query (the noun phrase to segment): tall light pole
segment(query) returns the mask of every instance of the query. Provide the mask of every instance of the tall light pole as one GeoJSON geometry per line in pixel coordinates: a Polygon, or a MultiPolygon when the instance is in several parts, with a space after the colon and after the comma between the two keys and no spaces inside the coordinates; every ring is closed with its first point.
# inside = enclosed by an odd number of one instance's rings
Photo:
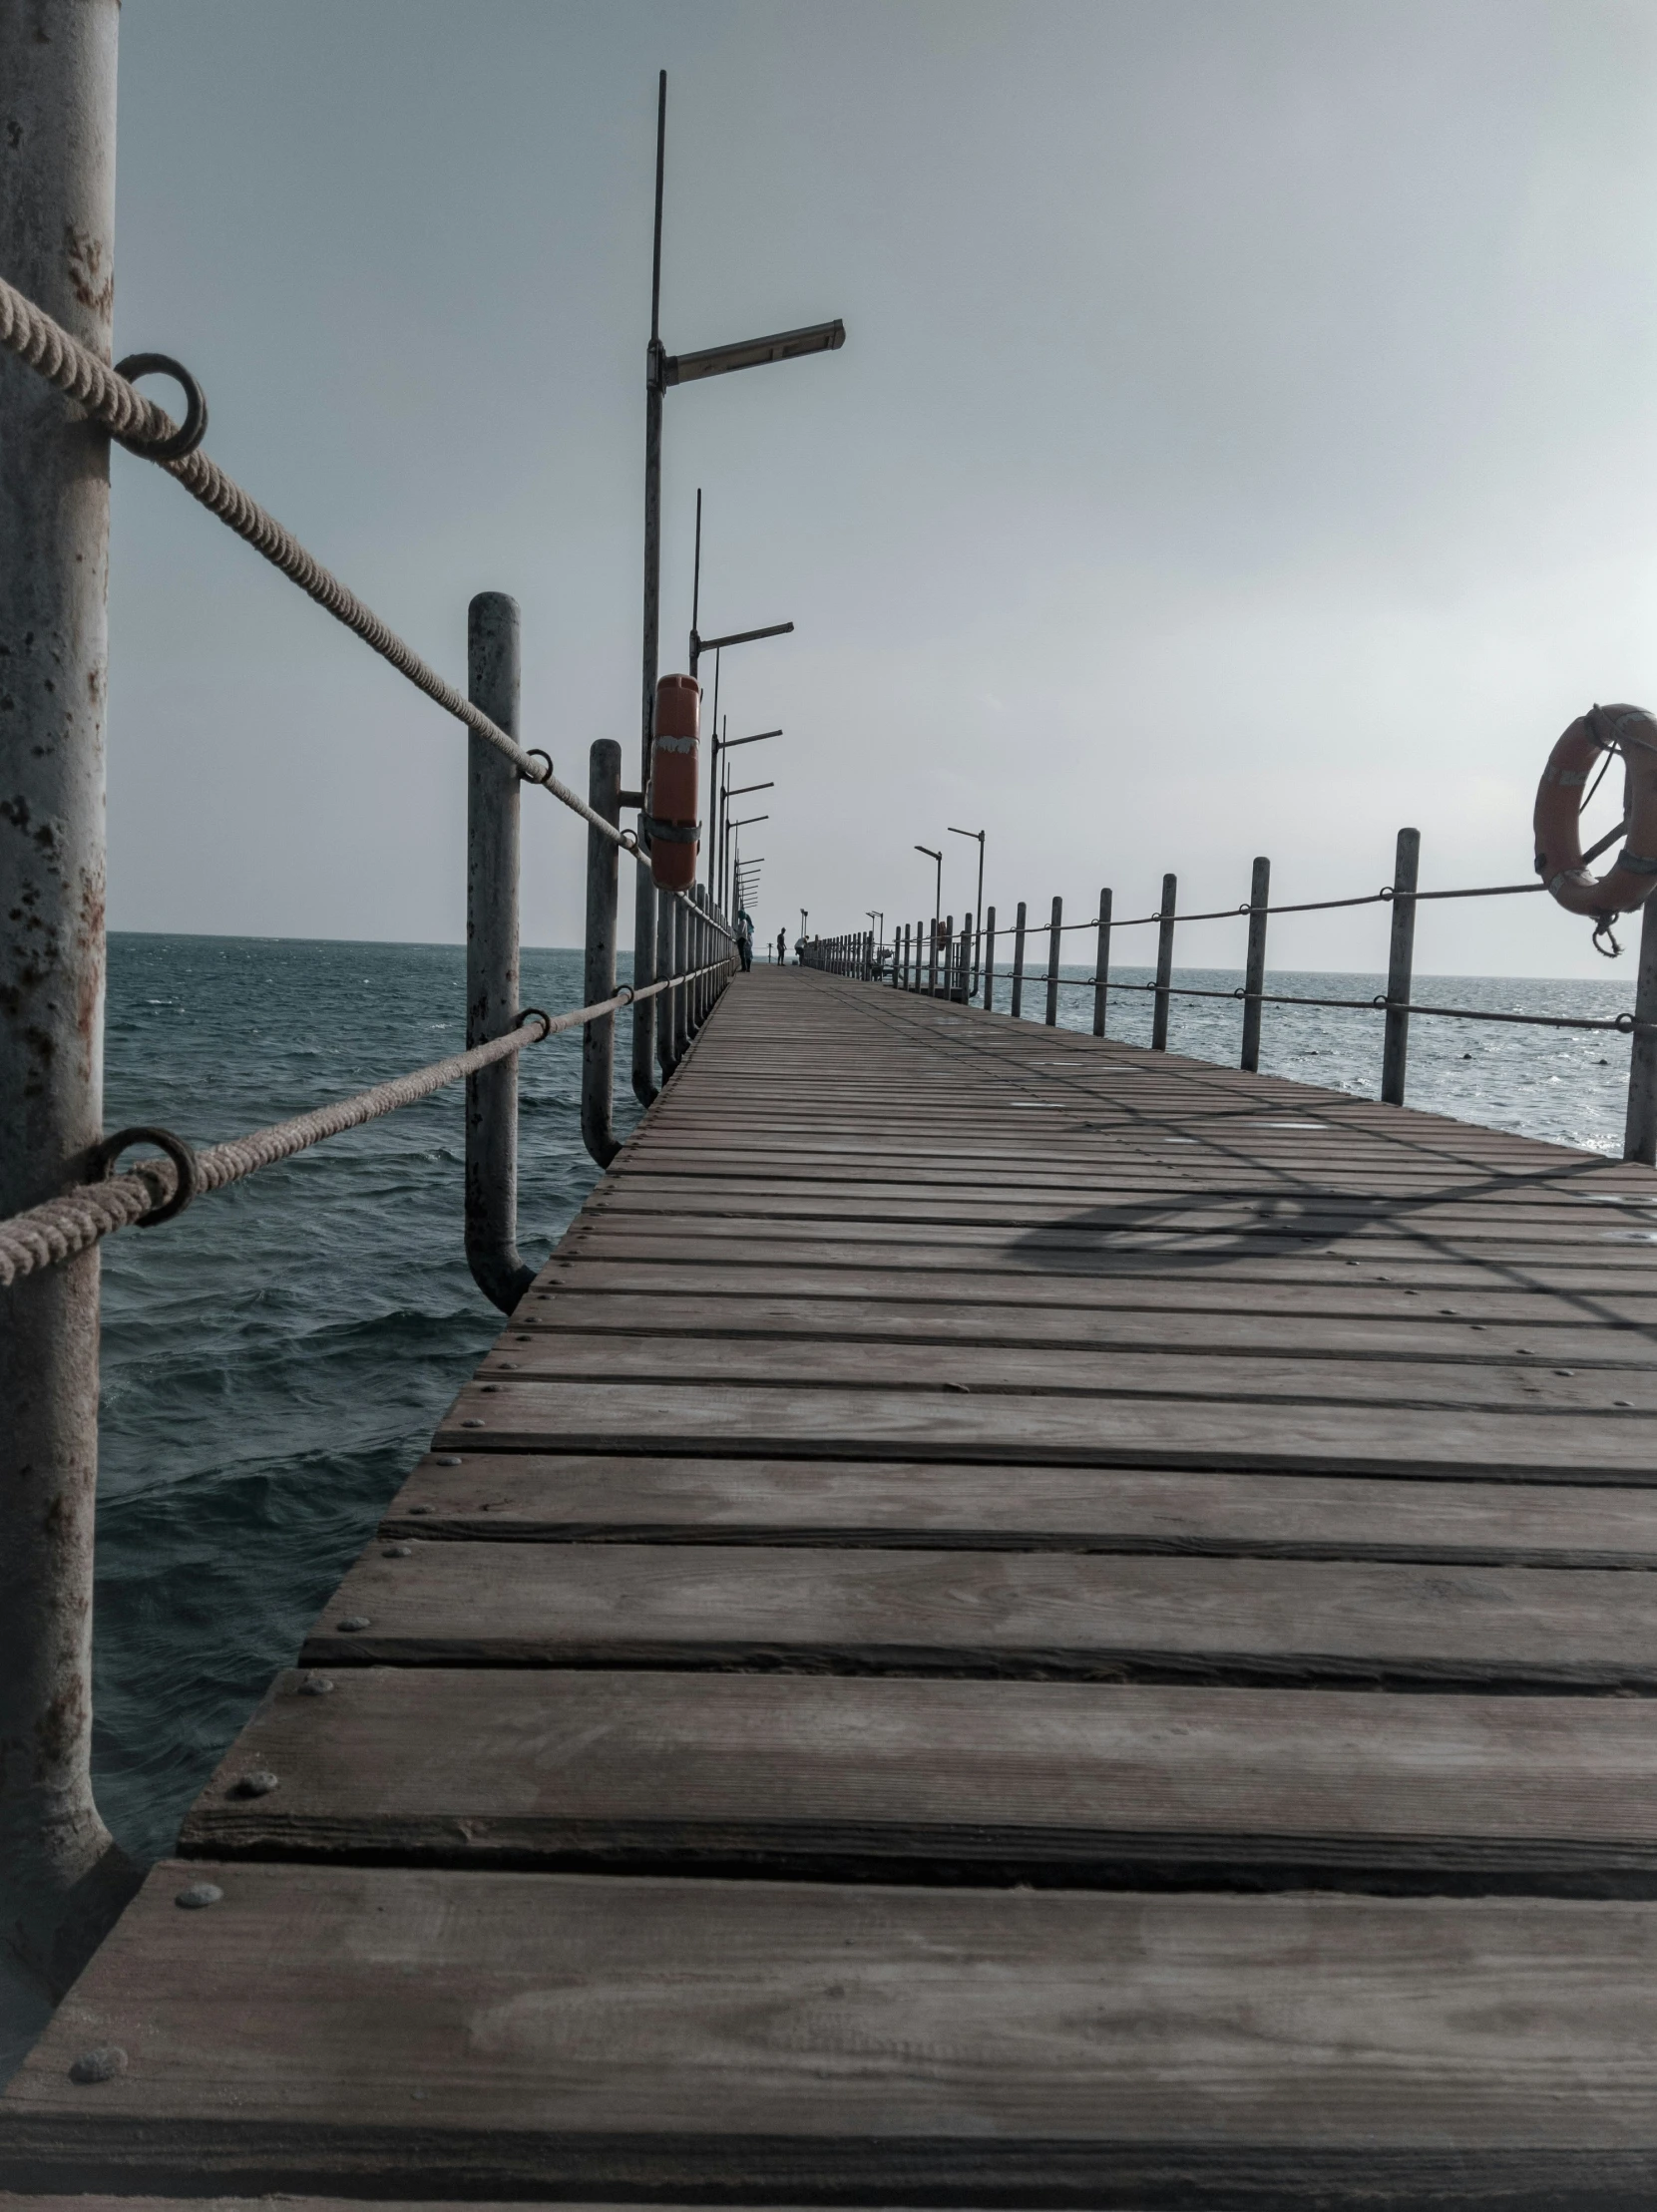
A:
{"type": "Polygon", "coordinates": [[[982,934],[983,921],[983,885],[986,833],[983,829],[973,832],[950,826],[950,833],[976,840],[979,846],[977,897],[974,912],[974,972],[969,988],[976,991],[978,978],[978,949],[982,934]]]}
{"type": "Polygon", "coordinates": [[[918,844],[913,849],[935,860],[935,925],[941,917],[941,881],[942,853],[918,844]]]}
{"type": "Polygon", "coordinates": [[[699,583],[701,544],[702,490],[697,487],[693,568],[693,604],[688,643],[690,675],[695,678],[702,653],[712,651],[715,661],[714,693],[712,723],[715,733],[710,760],[708,861],[710,895],[715,889],[716,848],[718,844],[717,823],[712,820],[718,791],[718,760],[722,745],[719,721],[719,689],[723,649],[794,632],[792,620],[706,639],[699,632],[699,583]]]}
{"type": "MultiPolygon", "coordinates": [[[[641,729],[639,806],[647,789],[659,647],[660,502],[662,403],[667,388],[755,366],[838,349],[845,341],[845,327],[840,319],[693,353],[670,356],[661,341],[659,323],[666,95],[666,70],[659,73],[649,337],[646,354],[644,537],[641,670],[641,729]]],[[[656,891],[648,871],[640,865],[636,872],[633,977],[635,985],[654,980],[656,891]]],[[[656,1095],[653,1071],[655,999],[633,1001],[631,1079],[636,1097],[645,1105],[656,1095]]]]}
{"type": "MultiPolygon", "coordinates": [[[[728,793],[717,783],[714,790],[718,801],[718,820],[714,826],[714,841],[718,866],[717,902],[724,907],[724,862],[726,822],[728,815],[728,793]]],[[[742,745],[765,741],[783,735],[781,728],[730,740],[721,733],[715,740],[715,765],[719,755],[742,745]]]]}
{"type": "MultiPolygon", "coordinates": [[[[767,782],[725,790],[723,794],[723,812],[728,819],[728,801],[733,797],[747,795],[761,790],[774,788],[774,782],[767,782]]],[[[724,864],[725,856],[721,850],[720,859],[720,875],[721,889],[724,885],[726,873],[724,864]]]]}

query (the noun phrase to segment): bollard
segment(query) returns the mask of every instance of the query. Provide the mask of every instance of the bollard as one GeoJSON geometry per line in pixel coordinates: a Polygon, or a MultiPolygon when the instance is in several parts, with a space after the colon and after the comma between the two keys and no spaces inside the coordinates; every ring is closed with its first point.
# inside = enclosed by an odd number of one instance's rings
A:
{"type": "Polygon", "coordinates": [[[1420,848],[1420,831],[1401,828],[1397,840],[1381,1094],[1383,1102],[1401,1106],[1405,1103],[1409,1028],[1408,1003],[1412,992],[1413,948],[1420,848]]]}
{"type": "MultiPolygon", "coordinates": [[[[475,732],[468,739],[467,1048],[487,1042],[514,1029],[521,1005],[519,942],[519,772],[475,732]]],[[[515,1055],[465,1079],[465,1253],[476,1284],[499,1309],[511,1313],[534,1279],[516,1247],[518,1112],[518,1059],[515,1055]]],[[[518,603],[505,593],[484,592],[470,601],[468,627],[468,697],[510,735],[518,734],[520,677],[520,625],[518,603]]]]}
{"type": "Polygon", "coordinates": [[[1095,971],[1093,990],[1093,1011],[1092,1034],[1101,1039],[1106,1035],[1106,1011],[1112,904],[1111,889],[1101,889],[1099,894],[1095,971]]]}
{"type": "MultiPolygon", "coordinates": [[[[589,1004],[602,1002],[616,994],[620,855],[617,846],[589,827],[584,1001],[589,1004]]],[[[588,1151],[601,1169],[607,1169],[620,1149],[614,1130],[613,1105],[616,1016],[612,1014],[587,1024],[582,1033],[582,1132],[588,1151]]],[[[621,749],[614,740],[598,740],[590,749],[589,803],[607,822],[619,823],[621,749]]]]}
{"type": "Polygon", "coordinates": [[[1046,1026],[1056,1026],[1056,1021],[1061,943],[1062,900],[1055,896],[1052,901],[1049,927],[1049,950],[1044,1018],[1046,1026]]]}
{"type": "Polygon", "coordinates": [[[1270,859],[1258,856],[1253,863],[1245,974],[1245,990],[1240,1067],[1247,1072],[1258,1072],[1262,1012],[1261,995],[1263,991],[1270,883],[1270,859]]]}
{"type": "Polygon", "coordinates": [[[992,905],[987,911],[983,968],[984,982],[984,1006],[986,1011],[993,1010],[993,995],[996,927],[996,909],[992,905]]]}
{"type": "Polygon", "coordinates": [[[1171,979],[1177,879],[1172,873],[1163,877],[1155,982],[1152,1049],[1162,1051],[1167,1049],[1169,993],[1171,979]]]}
{"type": "Polygon", "coordinates": [[[1020,901],[1016,911],[1015,944],[1010,1013],[1013,1019],[1021,1019],[1025,962],[1027,916],[1027,903],[1020,901]]]}
{"type": "MultiPolygon", "coordinates": [[[[73,1192],[101,1135],[105,933],[104,804],[109,439],[20,362],[0,360],[0,1216],[73,1192]]],[[[100,1260],[96,1249],[0,1290],[0,1944],[45,1995],[61,1995],[110,1925],[138,1879],[97,1814],[90,1783],[92,1591],[97,1444],[100,1260]]],[[[52,7],[0,0],[0,74],[8,129],[0,135],[0,268],[73,334],[109,359],[113,278],[118,0],[52,7]]]]}

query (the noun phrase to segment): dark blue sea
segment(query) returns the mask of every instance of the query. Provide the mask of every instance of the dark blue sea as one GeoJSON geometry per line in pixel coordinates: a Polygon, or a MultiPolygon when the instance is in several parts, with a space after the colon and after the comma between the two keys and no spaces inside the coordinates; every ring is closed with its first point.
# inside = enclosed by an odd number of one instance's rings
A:
{"type": "MultiPolygon", "coordinates": [[[[462,1255],[462,1094],[457,1087],[202,1201],[171,1227],[119,1236],[105,1244],[104,1401],[96,1627],[96,1786],[116,1836],[140,1859],[166,1852],[186,1809],[419,1455],[437,1417],[501,1325],[472,1284],[462,1255]]],[[[122,934],[110,942],[106,1126],[159,1121],[201,1144],[280,1119],[460,1048],[463,1042],[463,951],[458,947],[122,934]]],[[[1419,1019],[1412,1035],[1411,1102],[1469,1120],[1614,1153],[1620,1146],[1628,1048],[1621,1036],[1419,1019]]],[[[579,1139],[579,1031],[523,1055],[521,1249],[538,1263],[577,1213],[596,1177],[579,1139]]],[[[1373,1096],[1379,1087],[1378,1014],[1267,1007],[1262,1061],[1268,1070],[1373,1096]]],[[[1418,978],[1418,999],[1534,1012],[1614,1014],[1630,1003],[1632,972],[1589,982],[1418,978]]],[[[1235,1062],[1241,1011],[1232,999],[1174,999],[1170,1040],[1175,1051],[1235,1062]]],[[[580,1002],[580,954],[545,950],[524,955],[525,1001],[557,1010],[580,1002]]],[[[1114,974],[1109,1034],[1148,1044],[1147,969],[1114,974]]],[[[1272,989],[1368,999],[1382,986],[1378,975],[1274,975],[1272,989]]],[[[1059,1021],[1090,1029],[1092,992],[1070,979],[1060,986],[1059,1021]]],[[[1176,982],[1229,992],[1237,975],[1185,970],[1176,982]]],[[[636,1113],[622,1086],[617,1120],[629,1128],[636,1113]]],[[[1039,1017],[1044,993],[1035,985],[1025,1010],[1039,1017]]]]}

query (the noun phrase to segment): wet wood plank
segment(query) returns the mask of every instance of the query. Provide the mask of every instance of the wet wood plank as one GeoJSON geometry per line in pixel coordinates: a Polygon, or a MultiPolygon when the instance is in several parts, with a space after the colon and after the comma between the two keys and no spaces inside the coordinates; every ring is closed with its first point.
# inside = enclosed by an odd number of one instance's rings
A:
{"type": "Polygon", "coordinates": [[[1220,2203],[1243,2183],[1273,2206],[1633,2206],[1657,2186],[1657,1906],[1627,1902],[1073,1894],[225,1864],[211,1910],[181,1913],[173,1898],[211,1867],[162,1864],[0,2103],[0,2142],[14,2188],[317,2190],[320,2176],[358,2196],[668,2194],[921,2202],[1220,2203]],[[89,2090],[69,2077],[82,2050],[113,2045],[128,2053],[127,2070],[89,2090]]]}

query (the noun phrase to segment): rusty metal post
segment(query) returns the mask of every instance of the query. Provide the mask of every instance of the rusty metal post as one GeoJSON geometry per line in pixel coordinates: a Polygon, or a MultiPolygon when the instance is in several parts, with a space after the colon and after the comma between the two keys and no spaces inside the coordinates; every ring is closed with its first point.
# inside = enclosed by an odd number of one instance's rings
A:
{"type": "Polygon", "coordinates": [[[1163,881],[1155,977],[1152,1049],[1164,1052],[1167,1048],[1169,997],[1172,967],[1177,880],[1174,874],[1165,874],[1163,881]]]}
{"type": "Polygon", "coordinates": [[[1061,940],[1062,900],[1055,896],[1052,901],[1049,928],[1049,949],[1044,1018],[1046,1026],[1055,1026],[1056,1022],[1061,940]]]}
{"type": "Polygon", "coordinates": [[[1258,1072],[1262,1008],[1270,886],[1270,860],[1259,856],[1253,862],[1245,975],[1245,988],[1240,1065],[1244,1071],[1258,1072]]]}
{"type": "MultiPolygon", "coordinates": [[[[1657,1027],[1636,1028],[1632,1035],[1623,1158],[1657,1166],[1657,1027]]],[[[1657,895],[1642,910],[1641,936],[1634,1011],[1637,1023],[1657,1025],[1657,895]]]]}
{"type": "Polygon", "coordinates": [[[1384,1029],[1382,1101],[1400,1106],[1405,1103],[1409,1029],[1408,1006],[1412,991],[1414,933],[1421,834],[1414,828],[1403,828],[1397,838],[1387,1002],[1384,1029]]]}
{"type": "MultiPolygon", "coordinates": [[[[91,1151],[102,1135],[109,439],[26,366],[0,359],[0,1215],[10,1215],[72,1191],[87,1179],[91,1151]]],[[[0,1947],[45,1996],[60,1995],[112,1922],[137,1878],[97,1814],[90,1779],[93,1559],[97,1449],[100,1262],[96,1249],[0,1292],[0,1947]]],[[[0,269],[104,360],[111,356],[118,0],[0,0],[0,75],[7,128],[0,135],[0,269]]]]}
{"type": "MultiPolygon", "coordinates": [[[[584,1003],[600,1003],[616,994],[620,855],[617,846],[590,827],[588,834],[587,903],[584,1003]]],[[[612,1014],[587,1024],[582,1032],[582,1131],[588,1151],[601,1168],[608,1168],[620,1148],[614,1129],[613,1110],[616,1016],[612,1014]]],[[[621,762],[621,748],[613,740],[598,740],[591,746],[589,805],[608,822],[619,824],[621,762]]]]}
{"type": "Polygon", "coordinates": [[[987,911],[983,960],[984,1004],[985,1010],[993,1010],[993,995],[995,963],[996,909],[992,905],[987,911]]]}
{"type": "MultiPolygon", "coordinates": [[[[515,1028],[520,1009],[519,901],[520,776],[490,743],[472,733],[468,755],[467,1047],[489,1042],[515,1028]]],[[[465,1093],[465,1250],[478,1288],[501,1309],[511,1313],[534,1279],[516,1247],[518,1104],[518,1059],[516,1055],[467,1077],[465,1093]]],[[[518,602],[505,593],[484,592],[470,601],[468,628],[469,698],[510,735],[517,735],[520,680],[520,626],[518,602]]]]}
{"type": "Polygon", "coordinates": [[[1093,1003],[1092,1034],[1101,1039],[1106,1033],[1106,1014],[1112,906],[1112,891],[1102,887],[1099,897],[1093,1003]]]}
{"type": "Polygon", "coordinates": [[[1027,920],[1027,905],[1020,901],[1016,911],[1014,963],[1013,967],[1010,1014],[1013,1019],[1021,1019],[1025,964],[1027,920]]]}

